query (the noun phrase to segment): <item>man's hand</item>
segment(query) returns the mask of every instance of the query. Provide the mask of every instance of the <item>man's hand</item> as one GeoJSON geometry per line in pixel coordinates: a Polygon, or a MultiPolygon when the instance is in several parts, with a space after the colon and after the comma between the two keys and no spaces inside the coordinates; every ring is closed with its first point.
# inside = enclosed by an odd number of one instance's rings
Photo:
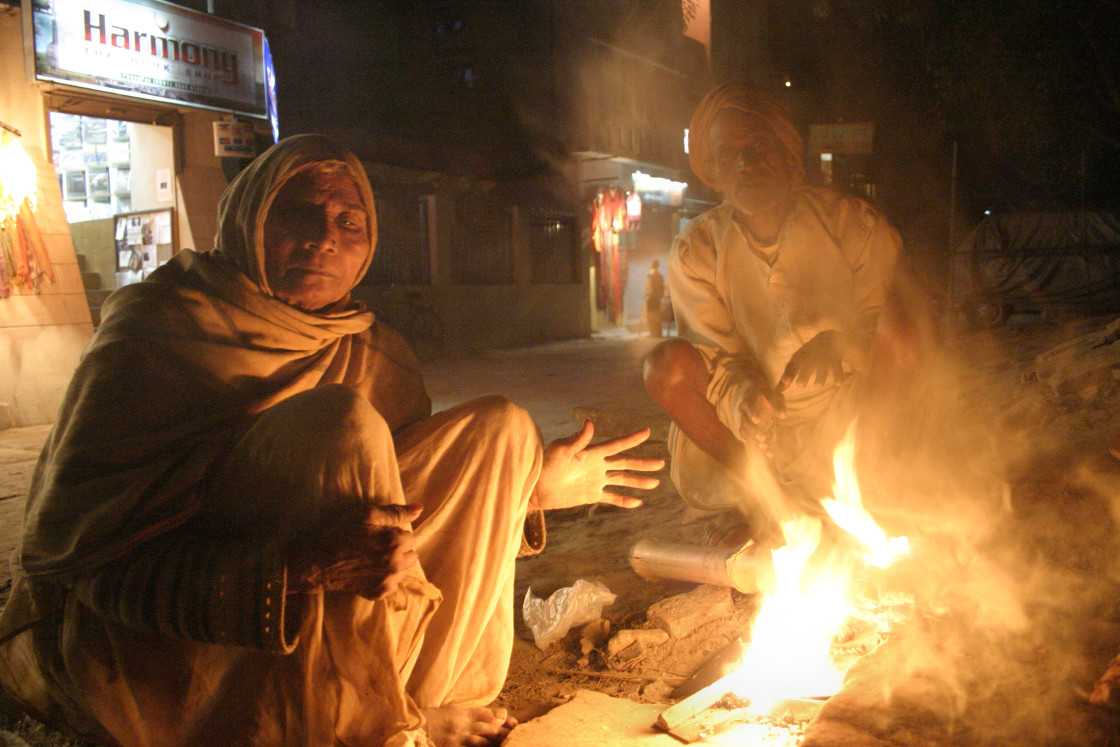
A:
{"type": "Polygon", "coordinates": [[[649,490],[660,483],[656,478],[629,474],[630,470],[648,472],[657,471],[665,465],[662,459],[617,456],[622,452],[639,445],[649,437],[649,428],[589,447],[594,431],[593,423],[587,419],[580,431],[571,436],[554,441],[545,448],[542,469],[529,505],[530,510],[549,510],[566,508],[600,502],[633,509],[641,504],[641,500],[611,491],[608,486],[620,486],[649,490]]]}
{"type": "Polygon", "coordinates": [[[804,387],[812,383],[820,387],[832,382],[837,383],[841,382],[844,376],[843,367],[844,342],[842,333],[836,330],[828,330],[818,334],[794,353],[786,367],[780,380],[775,388],[778,393],[783,392],[794,384],[804,387]]]}
{"type": "Polygon", "coordinates": [[[349,509],[338,514],[323,528],[310,535],[297,539],[290,545],[288,568],[290,591],[311,591],[319,589],[349,593],[375,600],[394,592],[407,572],[417,561],[414,537],[409,527],[412,521],[419,517],[422,507],[415,504],[406,506],[396,505],[372,506],[349,509]]]}
{"type": "Polygon", "coordinates": [[[767,458],[773,458],[774,421],[784,419],[786,414],[784,397],[781,393],[770,388],[760,381],[750,386],[741,404],[740,435],[744,440],[752,439],[767,458]]]}

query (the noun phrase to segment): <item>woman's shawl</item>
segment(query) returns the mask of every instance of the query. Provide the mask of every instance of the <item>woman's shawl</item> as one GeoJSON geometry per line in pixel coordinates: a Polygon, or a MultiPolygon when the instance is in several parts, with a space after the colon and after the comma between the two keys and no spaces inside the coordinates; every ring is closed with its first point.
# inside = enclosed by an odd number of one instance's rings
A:
{"type": "MultiPolygon", "coordinates": [[[[340,383],[356,388],[373,402],[394,430],[429,414],[431,408],[414,357],[398,334],[375,322],[371,313],[347,297],[326,312],[306,313],[273,298],[265,280],[262,235],[267,209],[280,186],[297,171],[323,161],[343,161],[352,173],[370,218],[371,256],[376,234],[372,191],[360,163],[349,153],[321,136],[296,136],[275,145],[234,180],[220,201],[218,243],[212,253],[181,252],[143,282],[115,291],[104,306],[102,324],[84,352],[33,477],[18,558],[19,571],[31,580],[65,580],[123,555],[138,544],[184,523],[197,512],[206,473],[253,415],[294,394],[323,384],[340,383]]],[[[16,621],[4,619],[8,631],[16,621]]]]}

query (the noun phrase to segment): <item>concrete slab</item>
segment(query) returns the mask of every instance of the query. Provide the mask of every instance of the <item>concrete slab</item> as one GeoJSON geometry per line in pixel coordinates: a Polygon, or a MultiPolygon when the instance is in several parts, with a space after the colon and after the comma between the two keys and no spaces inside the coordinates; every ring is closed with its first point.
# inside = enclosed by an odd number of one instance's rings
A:
{"type": "MultiPolygon", "coordinates": [[[[516,727],[503,743],[503,747],[679,747],[683,742],[668,734],[655,730],[653,724],[666,706],[634,702],[591,691],[581,690],[568,702],[539,717],[516,727]]],[[[742,709],[708,712],[709,718],[693,732],[698,738],[692,743],[722,747],[741,747],[745,745],[760,747],[796,747],[804,733],[804,724],[786,725],[775,721],[757,719],[742,709]]]]}
{"type": "Polygon", "coordinates": [[[609,745],[613,747],[680,747],[680,742],[672,736],[653,730],[653,724],[664,706],[634,702],[583,689],[570,701],[537,718],[516,727],[502,744],[507,747],[600,747],[609,745]]]}

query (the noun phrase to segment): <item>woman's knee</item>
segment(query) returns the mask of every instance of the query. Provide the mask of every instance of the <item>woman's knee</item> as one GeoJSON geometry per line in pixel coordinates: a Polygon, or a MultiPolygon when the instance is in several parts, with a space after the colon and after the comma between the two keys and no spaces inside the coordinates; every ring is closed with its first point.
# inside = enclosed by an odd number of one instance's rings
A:
{"type": "Polygon", "coordinates": [[[397,502],[400,493],[391,433],[383,417],[361,394],[343,385],[326,385],[291,396],[261,414],[211,475],[206,509],[230,526],[252,527],[254,531],[286,532],[315,525],[325,513],[357,501],[397,502]]]}
{"type": "Polygon", "coordinates": [[[486,433],[507,434],[519,436],[526,433],[536,433],[536,425],[528,411],[500,395],[488,395],[469,402],[475,427],[483,429],[486,433]]]}
{"type": "Polygon", "coordinates": [[[706,376],[706,367],[700,354],[693,345],[679,338],[673,338],[658,344],[646,357],[643,364],[643,379],[647,390],[656,401],[660,402],[685,385],[694,388],[698,378],[706,376]]]}
{"type": "Polygon", "coordinates": [[[328,384],[300,393],[275,406],[266,413],[271,420],[283,420],[306,438],[310,436],[324,443],[352,441],[356,436],[373,436],[381,439],[389,437],[389,428],[383,417],[366,398],[353,389],[341,384],[328,384]]]}

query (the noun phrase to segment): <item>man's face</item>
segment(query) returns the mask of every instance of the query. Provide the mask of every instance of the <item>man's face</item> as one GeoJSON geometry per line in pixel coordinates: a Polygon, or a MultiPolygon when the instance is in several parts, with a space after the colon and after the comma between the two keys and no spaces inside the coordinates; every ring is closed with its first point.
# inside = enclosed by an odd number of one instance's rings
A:
{"type": "Polygon", "coordinates": [[[785,149],[769,125],[758,115],[735,109],[725,109],[716,114],[709,131],[709,144],[711,176],[715,185],[735,208],[749,215],[773,209],[785,201],[794,182],[794,159],[785,149]]]}
{"type": "Polygon", "coordinates": [[[342,299],[358,280],[358,274],[371,250],[367,215],[354,180],[344,172],[316,173],[303,172],[290,179],[277,194],[269,210],[264,227],[265,266],[268,283],[276,297],[288,304],[306,311],[319,311],[342,299]]]}

